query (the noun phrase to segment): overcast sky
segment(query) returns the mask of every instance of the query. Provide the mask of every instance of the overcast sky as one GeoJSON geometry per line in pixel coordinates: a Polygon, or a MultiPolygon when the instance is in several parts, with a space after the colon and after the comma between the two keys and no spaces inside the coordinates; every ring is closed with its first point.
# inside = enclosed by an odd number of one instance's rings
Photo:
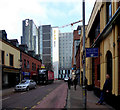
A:
{"type": "MultiPolygon", "coordinates": [[[[36,25],[37,26],[41,25],[50,24],[54,27],[55,26],[61,26],[75,22],[82,19],[82,0],[0,0],[0,30],[6,30],[8,38],[11,39],[18,39],[19,43],[20,41],[20,36],[22,36],[22,20],[27,19],[33,19],[33,20],[36,25]]],[[[95,0],[86,0],[85,7],[86,5],[86,24],[87,24],[92,10],[94,5],[95,0]]],[[[71,32],[72,30],[72,29],[69,25],[69,27],[61,29],[61,32],[71,32]]],[[[73,26],[73,29],[76,29],[77,26],[83,23],[80,23],[73,26]]]]}

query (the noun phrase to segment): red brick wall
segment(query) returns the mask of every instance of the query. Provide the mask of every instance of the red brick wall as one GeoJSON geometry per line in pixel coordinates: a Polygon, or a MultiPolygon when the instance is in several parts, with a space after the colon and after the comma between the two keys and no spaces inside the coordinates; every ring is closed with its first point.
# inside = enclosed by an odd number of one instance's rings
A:
{"type": "MultiPolygon", "coordinates": [[[[98,73],[97,75],[98,69],[97,71],[98,67],[97,65],[101,64],[100,63],[100,56],[99,56],[97,57],[96,57],[94,61],[95,61],[95,87],[100,88],[100,80],[97,79],[98,75],[97,77],[98,73]]],[[[99,47],[98,55],[100,55],[100,49],[99,47]]]]}
{"type": "Polygon", "coordinates": [[[77,54],[75,53],[74,52],[74,41],[77,40],[81,39],[80,38],[80,35],[78,35],[78,30],[74,30],[73,35],[73,47],[72,52],[73,50],[72,55],[72,68],[74,64],[74,59],[75,61],[74,57],[74,54],[77,54]]]}
{"type": "Polygon", "coordinates": [[[80,68],[80,46],[79,46],[76,56],[76,68],[80,68]]]}
{"type": "Polygon", "coordinates": [[[38,74],[37,73],[38,64],[40,68],[41,66],[41,62],[38,60],[32,57],[27,54],[22,52],[21,55],[22,53],[22,71],[25,72],[30,72],[32,76],[33,72],[34,73],[38,74]],[[26,67],[27,65],[27,61],[29,61],[29,69],[25,68],[24,67],[24,58],[26,61],[26,67]],[[32,63],[36,64],[36,70],[32,70],[32,63]]]}

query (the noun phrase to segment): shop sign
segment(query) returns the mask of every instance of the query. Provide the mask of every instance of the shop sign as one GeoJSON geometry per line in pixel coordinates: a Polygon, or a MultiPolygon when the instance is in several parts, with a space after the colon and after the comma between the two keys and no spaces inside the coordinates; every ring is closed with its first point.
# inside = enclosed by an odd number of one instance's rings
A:
{"type": "Polygon", "coordinates": [[[86,48],[86,57],[98,57],[98,48],[86,48]]]}
{"type": "Polygon", "coordinates": [[[26,76],[30,76],[30,72],[23,72],[23,75],[26,76]]]}
{"type": "Polygon", "coordinates": [[[14,73],[19,73],[19,70],[12,69],[8,68],[4,68],[3,71],[3,72],[14,73]]]}

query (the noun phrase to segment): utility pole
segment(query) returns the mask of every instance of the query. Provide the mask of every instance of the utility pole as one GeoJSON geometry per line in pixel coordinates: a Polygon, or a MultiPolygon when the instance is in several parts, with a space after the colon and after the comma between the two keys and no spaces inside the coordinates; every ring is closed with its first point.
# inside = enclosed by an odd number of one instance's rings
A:
{"type": "Polygon", "coordinates": [[[85,0],[83,0],[82,2],[82,6],[83,10],[82,8],[83,13],[82,11],[83,17],[83,106],[85,110],[86,110],[86,84],[85,71],[85,0]]]}

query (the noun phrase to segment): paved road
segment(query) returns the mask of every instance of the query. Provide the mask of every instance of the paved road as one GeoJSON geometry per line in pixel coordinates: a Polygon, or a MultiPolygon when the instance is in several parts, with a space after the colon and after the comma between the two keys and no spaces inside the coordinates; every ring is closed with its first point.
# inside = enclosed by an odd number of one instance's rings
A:
{"type": "Polygon", "coordinates": [[[56,81],[55,83],[43,86],[39,86],[35,89],[31,90],[27,92],[18,92],[8,96],[2,98],[2,107],[5,108],[23,108],[21,109],[26,108],[59,108],[61,107],[62,109],[64,104],[65,106],[65,103],[67,95],[67,84],[63,81],[56,81]],[[56,105],[58,106],[55,106],[56,105]]]}

